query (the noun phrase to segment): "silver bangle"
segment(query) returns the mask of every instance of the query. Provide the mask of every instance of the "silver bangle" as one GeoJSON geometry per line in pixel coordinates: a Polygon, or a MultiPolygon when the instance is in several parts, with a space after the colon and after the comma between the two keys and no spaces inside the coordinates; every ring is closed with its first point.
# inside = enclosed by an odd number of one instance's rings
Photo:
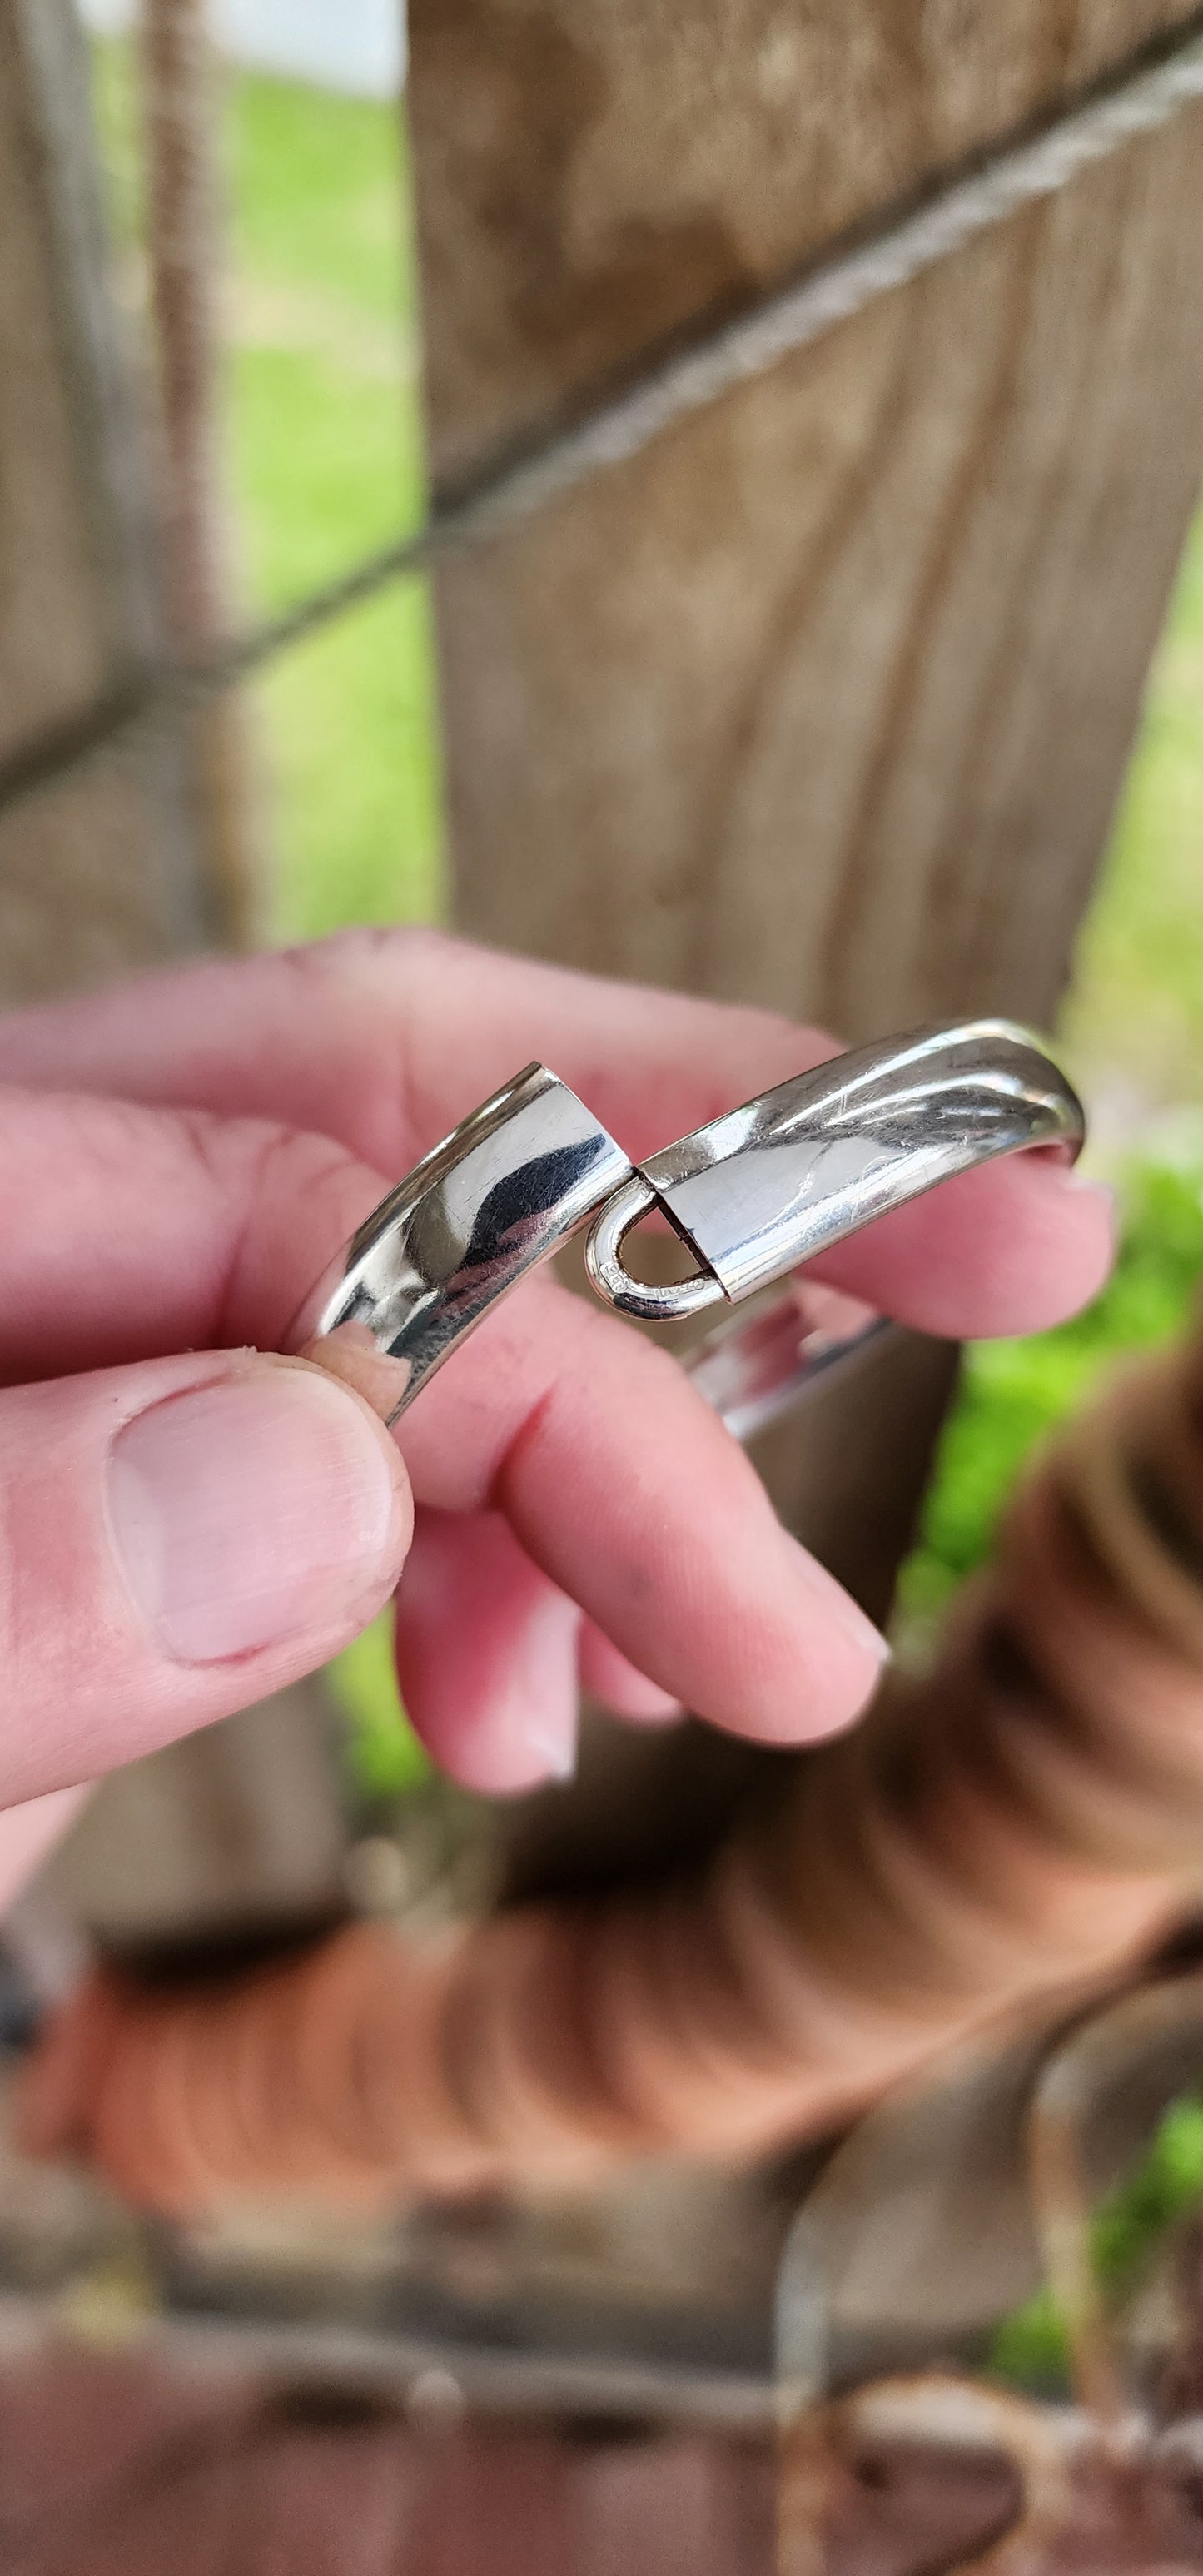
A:
{"type": "MultiPolygon", "coordinates": [[[[644,1319],[677,1319],[753,1296],[877,1218],[957,1174],[1005,1154],[1051,1146],[1074,1160],[1084,1139],[1084,1112],[1071,1086],[1032,1036],[1004,1021],[978,1021],[886,1041],[840,1055],[708,1123],[636,1167],[577,1096],[543,1065],[531,1065],[472,1114],[381,1201],[307,1298],[287,1343],[349,1378],[391,1424],[502,1296],[588,1224],[586,1267],[596,1292],[617,1311],[644,1319]],[[671,1223],[698,1265],[688,1277],[665,1287],[643,1284],[626,1269],[622,1248],[632,1228],[656,1210],[671,1223]]],[[[723,1326],[690,1356],[693,1377],[738,1435],[748,1437],[844,1346],[805,1335],[795,1300],[788,1297],[739,1327],[723,1326]]]]}

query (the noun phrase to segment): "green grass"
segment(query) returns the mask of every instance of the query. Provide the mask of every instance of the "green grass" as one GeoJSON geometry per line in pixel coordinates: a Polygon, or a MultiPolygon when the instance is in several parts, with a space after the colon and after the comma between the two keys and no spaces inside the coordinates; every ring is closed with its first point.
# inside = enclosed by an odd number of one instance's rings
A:
{"type": "Polygon", "coordinates": [[[338,1703],[349,1723],[348,1762],[352,1785],[366,1800],[387,1800],[402,1794],[430,1775],[430,1760],[408,1723],[398,1695],[393,1658],[393,1616],[391,1608],[373,1622],[331,1668],[338,1703]]]}
{"type": "MultiPolygon", "coordinates": [[[[250,595],[259,607],[278,610],[423,518],[426,494],[416,375],[407,173],[400,120],[372,103],[331,99],[262,79],[230,81],[231,309],[236,337],[230,376],[231,465],[250,595]]],[[[396,585],[277,663],[257,692],[274,787],[276,860],[271,935],[309,938],[351,922],[427,918],[438,909],[441,879],[440,791],[430,613],[425,584],[396,585]]]]}
{"type": "Polygon", "coordinates": [[[1078,946],[1074,986],[1063,1016],[1063,1032],[1090,1089],[1125,1087],[1133,1106],[1203,1100],[1203,514],[1196,521],[1182,564],[1167,628],[1150,676],[1142,723],[1101,884],[1078,946]]]}
{"type": "MultiPolygon", "coordinates": [[[[423,517],[425,480],[416,377],[412,250],[403,128],[388,108],[241,73],[224,79],[226,400],[226,477],[235,526],[239,608],[245,614],[279,611],[423,517]]],[[[441,807],[430,612],[425,586],[413,580],[392,588],[279,661],[253,691],[259,764],[265,772],[269,886],[264,928],[271,939],[315,936],[348,923],[430,918],[441,904],[441,807]]],[[[95,98],[129,301],[141,302],[142,204],[137,90],[130,46],[106,42],[95,47],[95,98]]]]}
{"type": "Polygon", "coordinates": [[[389,333],[412,331],[414,272],[402,127],[389,107],[240,73],[227,79],[226,153],[233,261],[236,273],[330,299],[342,310],[375,320],[389,333]]]}

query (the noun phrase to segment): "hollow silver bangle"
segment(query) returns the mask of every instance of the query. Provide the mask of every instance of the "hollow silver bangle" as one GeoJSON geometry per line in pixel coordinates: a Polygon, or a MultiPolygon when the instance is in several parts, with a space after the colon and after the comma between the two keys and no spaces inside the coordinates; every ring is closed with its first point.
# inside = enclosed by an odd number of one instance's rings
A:
{"type": "MultiPolygon", "coordinates": [[[[509,1290],[587,1225],[586,1270],[595,1289],[618,1312],[646,1319],[677,1319],[748,1298],[874,1220],[957,1174],[1005,1154],[1051,1147],[1074,1159],[1084,1139],[1084,1112],[1071,1086],[1035,1039],[1010,1023],[986,1020],[904,1036],[838,1056],[710,1122],[636,1166],[577,1096],[546,1067],[532,1064],[460,1124],[372,1212],[305,1301],[287,1343],[351,1380],[389,1423],[398,1419],[433,1374],[509,1290]],[[697,1266],[685,1279],[660,1287],[638,1281],[623,1262],[624,1240],[641,1219],[658,1210],[685,1242],[697,1266]]],[[[826,1337],[806,1336],[793,1298],[707,1339],[688,1361],[698,1385],[743,1437],[834,1355],[826,1337]]]]}

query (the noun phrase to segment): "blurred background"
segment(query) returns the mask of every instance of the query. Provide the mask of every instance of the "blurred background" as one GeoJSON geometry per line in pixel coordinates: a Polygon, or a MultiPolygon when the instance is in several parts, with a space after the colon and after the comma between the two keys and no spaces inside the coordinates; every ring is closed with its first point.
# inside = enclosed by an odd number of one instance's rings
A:
{"type": "MultiPolygon", "coordinates": [[[[1113,1282],[1086,1315],[1042,1337],[953,1355],[913,1347],[758,1456],[781,1508],[892,1629],[905,1690],[999,1701],[988,1656],[943,1684],[940,1641],[960,1587],[988,1564],[1021,1470],[1108,1385],[1115,1361],[1180,1343],[1203,1271],[1203,521],[1196,508],[1199,108],[969,250],[615,472],[608,497],[570,497],[476,565],[388,582],[267,661],[204,737],[152,740],[136,793],[186,817],[186,926],[109,905],[111,818],[95,843],[96,931],[68,953],[36,911],[92,772],[22,810],[33,840],[5,843],[14,996],[213,937],[267,946],[363,923],[444,921],[575,961],[797,1008],[860,1036],[919,1018],[994,1007],[1049,1021],[1091,1112],[1090,1168],[1117,1188],[1122,1242],[1113,1282]]],[[[1090,2409],[1109,2437],[1135,2389],[1153,2482],[1117,2541],[1097,2484],[1056,2508],[1105,2537],[1026,2565],[1203,2566],[1197,2491],[1203,2351],[1203,2005],[1195,1897],[1134,2001],[1101,1940],[1073,1973],[1049,1933],[1042,2008],[979,2046],[950,2005],[939,2028],[962,2052],[850,2122],[829,2109],[756,2169],[653,2163],[591,2192],[502,2191],[354,2216],[272,2208],[176,2228],[88,2178],[8,2155],[0,2182],[0,2304],[14,2362],[0,2414],[0,2505],[29,2576],[85,2563],[54,2521],[71,2478],[31,2417],[132,2425],[113,2565],[175,2544],[181,2476],[210,2513],[215,2462],[255,2459],[258,2542],[241,2503],[232,2566],[259,2569],[290,2532],[297,2567],[453,2576],[572,2563],[587,2576],[783,2572],[953,2569],[1028,2502],[1034,2443],[1068,2459],[1090,2409]],[[1119,2342],[1049,2253],[1068,2206],[1119,2342]],[[775,2542],[768,2434],[785,2389],[784,2516],[775,2542]],[[1047,2141],[1065,2097],[1077,2104],[1072,2188],[1047,2141]],[[311,2521],[318,2472],[345,2501],[334,2537],[311,2521]],[[1031,2419],[963,2412],[988,2386],[1031,2419]],[[952,2373],[918,2401],[901,2372],[952,2373]],[[1084,1996],[1101,2024],[1074,2057],[1084,1996]],[[171,2370],[144,2339],[169,2322],[171,2370]]],[[[155,109],[143,34],[124,0],[84,0],[87,130],[56,108],[54,156],[92,153],[104,210],[103,322],[147,437],[136,509],[158,528],[168,644],[185,657],[288,611],[424,522],[432,499],[635,372],[638,358],[740,308],[804,261],[1193,23],[1186,11],[1120,7],[1052,47],[1044,12],[1011,8],[1004,43],[946,12],[860,10],[844,34],[788,6],[699,13],[618,0],[587,39],[568,11],[455,0],[413,11],[411,61],[393,0],[226,0],[178,12],[155,109]],[[173,280],[164,205],[186,216],[173,280]]],[[[13,1924],[8,2008],[14,2052],[94,1950],[160,1980],[230,1974],[366,1921],[423,1941],[509,1905],[679,1883],[765,1785],[692,1734],[649,1764],[592,1717],[578,1785],[499,1814],[434,1780],[397,1697],[386,1618],[301,1699],[112,1785],[13,1924]]],[[[11,59],[59,97],[57,59],[15,7],[11,59]]]]}

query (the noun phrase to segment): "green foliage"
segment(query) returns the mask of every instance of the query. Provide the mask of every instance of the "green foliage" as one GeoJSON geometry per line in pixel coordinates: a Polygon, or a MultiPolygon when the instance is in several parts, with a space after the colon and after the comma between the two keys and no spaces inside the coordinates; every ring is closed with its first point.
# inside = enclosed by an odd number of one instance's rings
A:
{"type": "MultiPolygon", "coordinates": [[[[422,519],[426,492],[412,325],[412,259],[405,221],[408,201],[398,119],[374,103],[333,99],[275,82],[241,76],[231,83],[228,157],[234,214],[231,307],[236,345],[229,383],[229,440],[249,587],[263,607],[281,608],[422,519]]],[[[429,917],[439,907],[441,820],[432,641],[426,585],[412,581],[388,590],[278,662],[256,692],[271,767],[277,868],[273,934],[291,938],[318,936],[347,923],[429,917]]]]}
{"type": "Polygon", "coordinates": [[[924,1639],[957,1586],[988,1554],[997,1522],[1020,1470],[1035,1444],[1083,1399],[1101,1372],[1125,1354],[1163,1342],[1182,1324],[1203,1271],[1203,1143],[1202,1139],[1184,1159],[1131,1162],[1120,1176],[1121,1242],[1114,1274],[1104,1292],[1085,1313],[1050,1332],[1023,1340],[980,1343],[967,1352],[962,1389],[941,1441],[917,1548],[902,1571],[898,1603],[899,1630],[905,1644],[924,1639]]]}
{"type": "Polygon", "coordinates": [[[990,2347],[987,2366],[999,2377],[1026,2390],[1049,2395],[1065,2393],[1068,2374],[1068,2346],[1051,2290],[1046,2283],[998,2327],[990,2347]]]}
{"type": "Polygon", "coordinates": [[[1074,982],[1063,1024],[1066,1039],[1091,1088],[1101,1081],[1113,1087],[1118,1077],[1130,1094],[1160,1102],[1199,1100],[1203,1047],[1203,608],[1203,519],[1200,514],[1186,548],[1167,625],[1150,675],[1141,728],[1127,777],[1103,879],[1077,947],[1074,982]]]}
{"type": "MultiPolygon", "coordinates": [[[[241,72],[224,81],[223,147],[228,210],[225,275],[227,476],[238,534],[238,590],[252,612],[278,611],[419,521],[425,509],[425,472],[417,384],[407,166],[401,121],[384,105],[335,97],[241,72]]],[[[254,691],[274,868],[273,937],[312,937],[348,923],[430,918],[440,906],[441,811],[431,627],[425,585],[414,581],[384,593],[279,661],[254,691]]],[[[96,108],[128,301],[140,303],[143,202],[136,66],[130,45],[105,41],[94,48],[96,108]]]]}
{"type": "Polygon", "coordinates": [[[410,1727],[398,1696],[393,1659],[393,1614],[390,1607],[343,1654],[331,1671],[337,1697],[350,1726],[349,1759],[352,1778],[359,1791],[372,1798],[389,1798],[412,1788],[429,1775],[430,1760],[410,1727]]]}
{"type": "Polygon", "coordinates": [[[387,104],[347,97],[272,78],[238,72],[228,76],[225,157],[235,270],[259,280],[302,289],[315,300],[328,296],[341,308],[376,319],[393,333],[412,325],[414,306],[409,171],[404,125],[387,104]]]}
{"type": "MultiPolygon", "coordinates": [[[[1096,2275],[1110,2302],[1121,2300],[1133,2287],[1169,2225],[1203,2199],[1203,2095],[1182,2097],[1166,2111],[1144,2161],[1102,2203],[1091,2226],[1091,2250],[1096,2275]]],[[[990,2365],[1000,2376],[1033,2390],[1063,2390],[1068,2376],[1068,2344],[1051,2290],[1046,2285],[999,2327],[990,2349],[990,2365]]]]}

